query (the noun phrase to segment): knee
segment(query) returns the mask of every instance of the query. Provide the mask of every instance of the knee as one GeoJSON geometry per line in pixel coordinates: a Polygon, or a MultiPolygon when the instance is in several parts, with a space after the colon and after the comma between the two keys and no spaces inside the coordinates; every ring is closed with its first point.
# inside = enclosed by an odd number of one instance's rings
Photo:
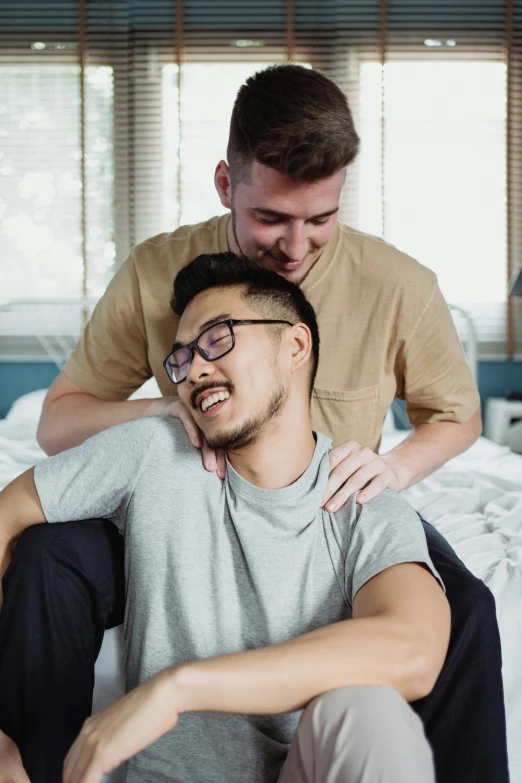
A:
{"type": "Polygon", "coordinates": [[[20,568],[31,567],[52,563],[56,564],[80,560],[91,552],[96,541],[96,529],[90,522],[49,523],[34,525],[26,529],[17,541],[13,556],[13,564],[20,568]]]}
{"type": "Polygon", "coordinates": [[[314,725],[315,729],[327,724],[334,725],[338,728],[343,722],[348,721],[364,733],[369,728],[374,730],[377,722],[385,716],[389,717],[411,709],[402,696],[392,687],[377,685],[365,685],[363,686],[351,686],[337,689],[324,693],[312,701],[307,707],[303,717],[307,719],[314,725]]]}
{"type": "Polygon", "coordinates": [[[343,772],[343,780],[363,781],[367,779],[368,770],[373,769],[372,779],[413,783],[421,780],[434,783],[433,756],[420,719],[401,695],[389,686],[351,686],[328,692],[314,699],[305,710],[298,732],[299,751],[302,757],[311,755],[311,763],[317,772],[314,780],[327,780],[326,770],[336,769],[343,772]],[[312,748],[311,754],[306,752],[306,748],[312,748]]]}
{"type": "Polygon", "coordinates": [[[37,524],[26,529],[17,540],[12,561],[20,565],[27,564],[33,565],[37,562],[53,554],[60,546],[59,540],[60,538],[58,526],[49,524],[37,524]]]}

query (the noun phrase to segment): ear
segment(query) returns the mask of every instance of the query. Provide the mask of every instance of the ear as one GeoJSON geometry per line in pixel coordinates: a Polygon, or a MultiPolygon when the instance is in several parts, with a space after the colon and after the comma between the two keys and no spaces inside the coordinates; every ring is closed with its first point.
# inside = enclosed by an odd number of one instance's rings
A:
{"type": "Polygon", "coordinates": [[[310,329],[303,323],[298,323],[290,329],[292,342],[291,347],[291,372],[295,372],[307,364],[310,358],[312,350],[312,339],[310,329]]]}
{"type": "Polygon", "coordinates": [[[231,181],[229,167],[225,160],[221,160],[216,167],[214,179],[216,189],[218,193],[221,202],[224,207],[230,209],[231,207],[231,181]]]}

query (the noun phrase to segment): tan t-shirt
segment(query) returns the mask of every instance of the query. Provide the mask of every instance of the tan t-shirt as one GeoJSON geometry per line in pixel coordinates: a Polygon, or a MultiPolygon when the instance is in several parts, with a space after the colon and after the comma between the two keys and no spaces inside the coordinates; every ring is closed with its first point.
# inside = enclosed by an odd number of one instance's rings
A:
{"type": "MultiPolygon", "coordinates": [[[[405,399],[411,424],[443,420],[465,423],[479,407],[480,399],[448,308],[439,289],[435,274],[386,242],[337,223],[334,234],[301,286],[317,313],[321,340],[320,362],[312,402],[312,426],[330,437],[335,445],[350,439],[376,449],[386,412],[395,397],[405,399]]],[[[138,245],[111,282],[95,310],[83,336],[64,369],[69,378],[87,392],[107,400],[124,400],[152,375],[156,377],[163,395],[176,395],[176,386],[169,381],[162,364],[174,341],[178,320],[168,309],[176,273],[199,254],[228,251],[227,228],[229,214],[198,225],[182,227],[172,233],[162,234],[138,245]]]]}

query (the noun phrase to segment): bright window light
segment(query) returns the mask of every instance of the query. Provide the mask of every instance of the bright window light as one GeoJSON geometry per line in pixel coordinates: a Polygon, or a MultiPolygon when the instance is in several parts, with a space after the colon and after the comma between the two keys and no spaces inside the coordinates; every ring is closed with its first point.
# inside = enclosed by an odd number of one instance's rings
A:
{"type": "MultiPolygon", "coordinates": [[[[505,119],[506,69],[503,63],[468,61],[410,61],[387,63],[384,69],[385,103],[384,230],[386,239],[436,272],[445,298],[455,303],[503,302],[505,297],[506,231],[505,119]]],[[[359,163],[359,229],[382,236],[383,220],[381,205],[381,66],[376,62],[361,65],[359,130],[362,141],[359,163]]]]}
{"type": "Polygon", "coordinates": [[[181,156],[182,175],[181,212],[179,208],[176,188],[178,165],[178,110],[177,65],[170,64],[163,67],[163,214],[164,230],[171,230],[176,226],[172,218],[178,214],[178,222],[182,225],[200,222],[227,211],[221,204],[213,185],[214,169],[220,160],[225,159],[231,113],[238,89],[247,78],[271,64],[267,62],[197,62],[183,64],[181,114],[182,133],[181,156]]]}
{"type": "MultiPolygon", "coordinates": [[[[43,64],[32,65],[0,66],[0,289],[3,299],[80,297],[82,293],[81,196],[82,191],[81,170],[79,66],[43,64]]],[[[89,66],[86,70],[86,91],[87,107],[86,148],[89,281],[89,296],[101,296],[113,272],[113,69],[105,66],[89,66]]]]}

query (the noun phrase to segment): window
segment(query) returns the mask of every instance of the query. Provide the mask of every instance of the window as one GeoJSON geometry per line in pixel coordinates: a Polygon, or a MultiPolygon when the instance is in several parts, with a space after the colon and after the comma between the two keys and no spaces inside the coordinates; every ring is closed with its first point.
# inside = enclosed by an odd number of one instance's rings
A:
{"type": "MultiPolygon", "coordinates": [[[[0,65],[0,184],[0,298],[4,301],[12,299],[74,297],[82,296],[83,259],[82,254],[82,205],[79,66],[55,64],[0,65]]],[[[87,239],[88,295],[94,297],[102,294],[113,272],[114,248],[112,237],[113,215],[113,88],[112,69],[106,66],[87,66],[86,71],[86,192],[88,223],[87,239]]]]}
{"type": "Polygon", "coordinates": [[[435,271],[446,300],[467,307],[478,320],[482,354],[488,354],[494,343],[502,342],[504,330],[506,259],[506,70],[504,63],[491,61],[413,61],[389,61],[384,67],[383,85],[381,63],[361,63],[359,132],[362,140],[359,164],[359,228],[384,238],[435,271]],[[381,122],[382,90],[384,86],[384,123],[381,122]],[[381,149],[381,129],[384,124],[384,145],[381,149]]]}
{"type": "Polygon", "coordinates": [[[227,211],[222,205],[213,184],[214,171],[217,163],[226,157],[230,118],[236,95],[242,83],[255,72],[268,66],[270,62],[190,62],[183,65],[182,78],[181,122],[181,199],[177,193],[179,132],[178,113],[177,65],[169,64],[163,67],[163,112],[164,190],[163,209],[165,230],[173,230],[173,215],[178,215],[177,225],[198,223],[227,211]]]}

